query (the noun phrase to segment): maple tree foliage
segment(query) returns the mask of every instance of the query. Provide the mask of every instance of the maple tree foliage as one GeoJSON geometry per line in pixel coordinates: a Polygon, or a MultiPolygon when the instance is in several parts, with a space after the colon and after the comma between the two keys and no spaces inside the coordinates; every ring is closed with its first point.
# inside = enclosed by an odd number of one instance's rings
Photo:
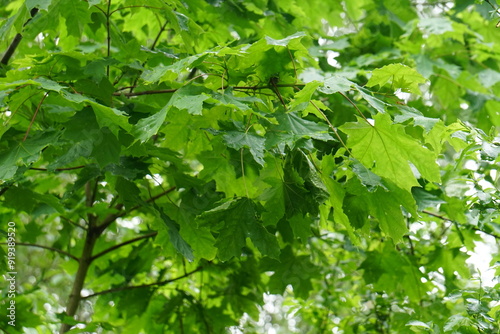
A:
{"type": "Polygon", "coordinates": [[[2,0],[0,8],[0,43],[2,54],[0,77],[0,218],[2,273],[9,272],[5,244],[9,222],[15,222],[17,271],[16,326],[8,325],[6,280],[0,286],[0,328],[7,333],[494,333],[500,332],[499,282],[490,276],[499,275],[500,203],[500,31],[495,28],[500,12],[493,1],[379,0],[339,1],[256,0],[73,0],[2,0]],[[482,254],[487,267],[480,273],[474,251],[486,247],[482,254]]]}

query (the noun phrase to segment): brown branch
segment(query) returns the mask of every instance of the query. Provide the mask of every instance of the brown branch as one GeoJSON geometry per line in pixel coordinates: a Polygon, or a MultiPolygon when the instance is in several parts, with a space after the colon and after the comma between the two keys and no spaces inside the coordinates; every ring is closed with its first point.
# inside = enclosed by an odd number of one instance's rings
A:
{"type": "Polygon", "coordinates": [[[355,108],[358,113],[367,123],[368,124],[373,127],[373,126],[368,120],[357,106],[348,96],[343,93],[339,91],[338,93],[342,96],[355,108]]]}
{"type": "Polygon", "coordinates": [[[273,77],[271,77],[269,81],[271,85],[270,85],[272,90],[276,95],[280,101],[283,106],[285,111],[287,111],[287,107],[285,102],[278,88],[277,83],[277,78],[273,77]]]}
{"type": "Polygon", "coordinates": [[[500,11],[498,7],[497,9],[490,1],[491,0],[485,0],[495,11],[497,15],[500,15],[500,11]]]}
{"type": "MultiPolygon", "coordinates": [[[[72,288],[66,305],[66,315],[69,317],[73,317],[78,309],[81,299],[81,292],[83,288],[86,276],[91,263],[90,259],[96,242],[100,235],[98,230],[90,224],[85,239],[81,257],[79,259],[79,266],[73,282],[72,288]]],[[[62,323],[59,332],[61,334],[65,333],[71,329],[71,325],[67,323],[62,323]]]]}
{"type": "MultiPolygon", "coordinates": [[[[115,96],[120,96],[122,95],[128,97],[135,96],[148,95],[161,94],[170,93],[174,93],[179,89],[171,89],[153,90],[137,92],[121,93],[118,91],[126,89],[132,89],[136,86],[129,86],[120,88],[112,94],[115,96]]],[[[275,87],[301,87],[305,84],[277,84],[275,85],[253,86],[235,86],[231,88],[241,90],[257,90],[272,89],[275,87]]],[[[226,89],[231,87],[229,86],[224,86],[220,88],[221,90],[226,89]]]]}
{"type": "Polygon", "coordinates": [[[0,189],[0,196],[2,196],[11,186],[12,185],[8,185],[4,187],[5,188],[0,189]]]}
{"type": "MultiPolygon", "coordinates": [[[[17,33],[6,51],[0,62],[1,64],[6,65],[7,65],[10,59],[19,45],[23,37],[21,33],[17,33]]],[[[32,8],[30,12],[31,17],[24,23],[23,27],[27,25],[38,12],[40,10],[37,8],[32,8]]]]}
{"type": "Polygon", "coordinates": [[[110,16],[111,15],[118,11],[130,8],[140,8],[157,9],[164,9],[160,7],[156,7],[144,5],[128,5],[130,6],[126,6],[118,8],[110,12],[110,16]]]}
{"type": "Polygon", "coordinates": [[[31,120],[27,130],[24,137],[22,141],[25,142],[31,130],[31,128],[41,107],[42,104],[46,98],[49,94],[49,92],[46,92],[39,103],[31,120]]]}
{"type": "Polygon", "coordinates": [[[84,227],[75,222],[70,219],[63,216],[60,216],[60,218],[68,222],[76,227],[77,227],[86,231],[87,229],[84,227]]]}
{"type": "MultiPolygon", "coordinates": [[[[118,218],[120,218],[142,207],[142,205],[138,205],[133,207],[129,210],[123,210],[118,213],[114,214],[110,214],[106,217],[104,219],[100,225],[99,226],[99,230],[104,230],[118,218]]],[[[149,203],[157,199],[162,197],[175,190],[177,188],[174,186],[152,197],[144,202],[149,203]]],[[[120,211],[123,206],[123,204],[117,204],[118,205],[114,208],[120,211]]]]}
{"type": "MultiPolygon", "coordinates": [[[[120,96],[122,95],[128,97],[134,96],[149,95],[160,94],[169,93],[173,93],[177,91],[177,89],[166,89],[162,90],[154,90],[138,92],[130,92],[126,93],[114,92],[113,95],[116,96],[120,96]]],[[[135,86],[130,86],[130,88],[133,88],[135,86]]]]}
{"type": "MultiPolygon", "coordinates": [[[[57,168],[53,171],[61,172],[59,171],[66,171],[80,169],[87,167],[85,165],[81,165],[81,166],[70,167],[64,168],[57,168]]],[[[48,171],[50,170],[46,168],[31,167],[28,169],[32,170],[39,171],[48,171]]]]}
{"type": "Polygon", "coordinates": [[[444,216],[425,210],[421,211],[426,214],[437,218],[441,220],[450,222],[456,225],[459,225],[466,228],[469,228],[475,231],[484,233],[493,237],[496,239],[500,240],[500,236],[490,232],[485,231],[479,228],[474,226],[458,224],[458,222],[444,216]]]}
{"type": "Polygon", "coordinates": [[[87,296],[80,298],[82,299],[86,299],[100,295],[128,290],[158,286],[162,286],[176,281],[187,277],[193,274],[202,270],[203,268],[204,267],[200,266],[194,270],[190,272],[185,273],[185,274],[175,278],[162,281],[154,283],[141,285],[120,287],[106,290],[91,294],[87,296]]]}
{"type": "Polygon", "coordinates": [[[164,32],[166,27],[168,23],[168,20],[166,20],[164,24],[161,26],[160,30],[152,44],[151,48],[149,49],[154,50],[156,47],[157,42],[158,44],[159,38],[160,38],[162,33],[164,32]]]}
{"type": "MultiPolygon", "coordinates": [[[[160,30],[156,36],[150,48],[152,50],[154,50],[156,48],[156,44],[157,44],[163,32],[164,32],[169,21],[167,19],[164,24],[161,26],[160,30]]],[[[132,95],[124,95],[128,97],[133,96],[139,96],[137,95],[133,95],[133,92],[133,91],[136,87],[138,80],[139,82],[140,75],[138,75],[134,80],[134,81],[130,87],[128,94],[132,94],[132,95]]],[[[142,66],[143,66],[147,63],[143,61],[142,66]]],[[[139,95],[144,95],[145,94],[141,94],[139,95]]]]}
{"type": "Polygon", "coordinates": [[[332,124],[324,112],[311,100],[312,101],[309,101],[315,108],[323,117],[328,124],[330,128],[331,128],[335,135],[342,145],[346,150],[352,157],[352,152],[351,152],[346,144],[341,137],[337,130],[332,124]]]}
{"type": "Polygon", "coordinates": [[[140,236],[135,238],[121,243],[111,247],[91,257],[91,261],[93,261],[98,258],[103,256],[108,253],[123,246],[133,243],[140,240],[149,238],[157,235],[158,232],[153,232],[148,234],[140,236]]]}
{"type": "Polygon", "coordinates": [[[286,46],[286,48],[290,57],[290,58],[292,62],[293,67],[295,76],[295,83],[297,82],[298,78],[297,70],[296,66],[295,61],[291,52],[288,46],[286,46]]]}
{"type": "MultiPolygon", "coordinates": [[[[61,254],[71,258],[72,259],[76,261],[79,261],[79,259],[75,256],[65,251],[52,247],[35,244],[19,242],[15,242],[16,247],[17,245],[31,247],[40,248],[50,250],[61,254]]],[[[7,245],[8,244],[4,242],[0,243],[0,244],[5,245],[7,245]]]]}
{"type": "MultiPolygon", "coordinates": [[[[110,11],[112,0],[108,0],[108,2],[107,11],[105,15],[106,17],[106,22],[107,42],[107,56],[109,59],[111,52],[111,44],[110,25],[110,19],[111,13],[110,11]]],[[[106,72],[107,78],[109,78],[110,72],[110,67],[108,64],[106,67],[106,72]]]]}

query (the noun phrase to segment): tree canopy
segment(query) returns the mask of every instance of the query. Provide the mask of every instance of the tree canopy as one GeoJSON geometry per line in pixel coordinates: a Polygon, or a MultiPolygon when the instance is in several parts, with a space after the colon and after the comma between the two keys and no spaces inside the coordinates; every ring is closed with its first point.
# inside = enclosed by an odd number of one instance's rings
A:
{"type": "Polygon", "coordinates": [[[496,28],[500,12],[494,0],[358,0],[354,1],[242,0],[2,0],[0,8],[0,120],[0,225],[1,309],[0,328],[6,333],[364,333],[500,333],[499,261],[500,219],[500,30],[496,28]],[[15,304],[14,321],[6,315],[11,304],[15,304]]]}

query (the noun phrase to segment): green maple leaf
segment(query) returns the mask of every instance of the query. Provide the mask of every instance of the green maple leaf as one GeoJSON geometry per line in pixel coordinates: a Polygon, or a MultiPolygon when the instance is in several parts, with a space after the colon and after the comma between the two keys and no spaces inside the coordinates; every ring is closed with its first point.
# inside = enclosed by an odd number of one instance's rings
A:
{"type": "Polygon", "coordinates": [[[57,141],[61,133],[47,131],[44,133],[37,133],[36,136],[30,137],[24,142],[16,143],[8,149],[0,153],[0,180],[7,180],[13,177],[20,166],[29,164],[38,160],[40,157],[41,150],[57,141]]]}
{"type": "Polygon", "coordinates": [[[181,110],[186,109],[189,114],[196,115],[202,115],[203,103],[204,101],[210,98],[208,89],[201,87],[190,85],[179,89],[174,93],[171,99],[168,103],[168,106],[173,106],[181,110]]]}
{"type": "Polygon", "coordinates": [[[159,129],[163,124],[165,120],[169,106],[167,105],[160,110],[156,113],[148,117],[139,120],[133,127],[130,133],[135,137],[137,141],[145,142],[146,141],[158,132],[159,129]]]}
{"type": "Polygon", "coordinates": [[[179,229],[175,221],[170,218],[160,207],[153,203],[153,206],[157,212],[167,229],[170,240],[176,250],[191,262],[194,260],[193,251],[191,247],[183,238],[179,233],[179,229]]]}
{"type": "Polygon", "coordinates": [[[246,238],[248,237],[261,253],[270,257],[275,258],[279,257],[280,249],[276,237],[265,229],[260,219],[260,213],[263,209],[258,206],[251,200],[246,197],[226,202],[219,206],[202,214],[199,218],[200,226],[210,226],[213,230],[220,231],[215,244],[218,249],[218,256],[221,260],[226,261],[233,257],[240,257],[242,252],[242,248],[246,246],[246,238]]]}
{"type": "Polygon", "coordinates": [[[230,89],[227,89],[223,94],[216,92],[212,92],[212,98],[218,101],[221,105],[229,107],[238,109],[243,111],[252,110],[251,105],[258,102],[263,103],[263,101],[259,98],[251,96],[242,97],[233,95],[230,89]]]}
{"type": "Polygon", "coordinates": [[[418,84],[427,82],[425,78],[415,70],[402,64],[391,64],[375,70],[374,70],[371,77],[366,85],[368,87],[372,87],[378,85],[381,87],[390,81],[394,90],[399,88],[404,91],[416,94],[421,94],[418,84]]]}
{"type": "Polygon", "coordinates": [[[411,137],[404,132],[404,127],[398,124],[392,124],[390,117],[386,114],[378,114],[374,116],[375,124],[372,125],[365,121],[360,119],[355,123],[347,123],[339,128],[348,135],[347,146],[351,148],[353,156],[357,159],[365,166],[373,171],[377,175],[388,178],[397,185],[402,188],[410,191],[413,186],[419,185],[409,163],[414,165],[423,177],[432,182],[440,182],[440,178],[439,167],[436,162],[436,156],[434,152],[424,147],[415,139],[411,137]]]}
{"type": "MultiPolygon", "coordinates": [[[[104,167],[111,163],[118,163],[119,161],[121,150],[121,145],[117,138],[108,130],[108,131],[102,131],[100,140],[94,142],[94,145],[91,156],[93,156],[101,167],[104,167]]],[[[102,129],[107,130],[107,128],[102,129]]]]}
{"type": "Polygon", "coordinates": [[[248,148],[256,162],[263,166],[264,162],[265,138],[248,132],[229,131],[224,135],[224,139],[229,147],[233,148],[238,150],[242,148],[248,148]]]}
{"type": "Polygon", "coordinates": [[[284,39],[276,40],[270,37],[266,36],[265,39],[269,45],[280,46],[287,46],[290,42],[291,41],[298,38],[299,39],[307,35],[303,32],[298,32],[285,38],[284,39]]]}
{"type": "Polygon", "coordinates": [[[308,255],[296,255],[290,246],[283,249],[278,261],[274,259],[264,259],[262,262],[262,266],[263,270],[273,272],[269,282],[270,292],[281,294],[289,284],[293,286],[294,294],[301,298],[307,299],[311,290],[313,288],[311,280],[319,274],[320,270],[310,259],[308,255]]]}
{"type": "Polygon", "coordinates": [[[119,136],[118,135],[120,128],[128,132],[132,130],[132,125],[128,123],[128,118],[124,112],[120,110],[106,106],[97,102],[93,99],[89,97],[82,95],[62,91],[61,95],[65,100],[79,104],[87,104],[93,107],[97,122],[101,128],[104,127],[108,127],[115,136],[119,136]]]}
{"type": "Polygon", "coordinates": [[[284,143],[290,147],[294,147],[294,143],[300,139],[305,138],[312,138],[323,141],[329,141],[333,139],[328,132],[330,130],[326,124],[313,122],[302,118],[295,112],[290,112],[288,113],[277,113],[275,116],[279,124],[271,128],[267,137],[266,147],[272,147],[277,144],[284,143]]]}
{"type": "Polygon", "coordinates": [[[354,84],[353,82],[342,76],[337,75],[333,75],[330,77],[326,78],[323,84],[324,85],[317,89],[324,94],[333,94],[339,92],[345,92],[349,91],[354,84]]]}

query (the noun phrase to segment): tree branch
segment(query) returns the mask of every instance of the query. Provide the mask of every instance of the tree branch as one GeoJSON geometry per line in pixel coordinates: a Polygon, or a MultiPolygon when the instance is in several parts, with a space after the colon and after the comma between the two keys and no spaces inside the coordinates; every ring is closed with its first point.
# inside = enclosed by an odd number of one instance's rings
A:
{"type": "MultiPolygon", "coordinates": [[[[149,95],[160,94],[169,93],[173,93],[177,91],[177,89],[166,89],[162,90],[155,90],[136,92],[130,92],[126,93],[116,92],[113,93],[114,96],[120,96],[122,95],[128,97],[134,96],[149,95]]],[[[128,88],[132,88],[135,86],[131,86],[128,88]]]]}
{"type": "Polygon", "coordinates": [[[114,13],[119,11],[122,10],[130,8],[143,8],[154,9],[158,9],[160,10],[165,8],[149,6],[145,5],[128,5],[130,6],[126,6],[118,8],[110,12],[110,15],[114,14],[114,13]]]}
{"type": "Polygon", "coordinates": [[[0,190],[0,196],[2,196],[11,186],[12,185],[8,185],[6,186],[1,189],[0,190]]]}
{"type": "MultiPolygon", "coordinates": [[[[111,13],[110,11],[112,0],[108,0],[108,3],[106,15],[106,21],[107,41],[107,56],[109,59],[111,52],[111,44],[110,25],[110,19],[111,13]]],[[[108,64],[106,67],[106,74],[109,79],[110,71],[110,67],[108,64]]]]}
{"type": "Polygon", "coordinates": [[[367,119],[361,111],[357,106],[348,96],[343,93],[339,91],[338,94],[339,94],[345,98],[356,110],[358,113],[366,122],[368,124],[372,127],[374,126],[367,120],[367,119]]]}
{"type": "Polygon", "coordinates": [[[498,240],[500,240],[500,236],[495,234],[494,233],[485,231],[477,227],[468,225],[467,226],[460,224],[453,220],[444,216],[425,210],[421,211],[426,214],[437,218],[441,220],[450,222],[460,226],[469,228],[475,231],[481,232],[483,233],[491,236],[498,240]]]}
{"type": "MultiPolygon", "coordinates": [[[[85,239],[81,257],[78,259],[79,263],[78,269],[74,279],[72,288],[66,306],[66,315],[69,317],[73,317],[78,309],[81,298],[81,292],[83,288],[86,276],[91,263],[90,259],[96,242],[100,235],[99,231],[95,227],[90,224],[85,239]]],[[[71,327],[71,325],[63,322],[59,332],[61,334],[66,333],[71,327]]]]}
{"type": "MultiPolygon", "coordinates": [[[[120,96],[122,95],[128,97],[146,95],[162,94],[169,93],[174,93],[179,89],[173,89],[153,90],[137,92],[121,93],[118,91],[130,88],[134,88],[136,86],[130,86],[128,87],[124,87],[113,93],[114,96],[120,96]]],[[[276,87],[299,87],[306,86],[303,84],[277,84],[275,85],[253,86],[233,86],[232,88],[236,90],[256,90],[273,89],[276,87]]],[[[230,88],[230,86],[224,86],[219,89],[225,89],[230,88]]]]}
{"type": "Polygon", "coordinates": [[[312,101],[309,101],[313,106],[323,117],[328,124],[330,128],[331,128],[335,135],[347,152],[352,155],[352,153],[340,135],[337,130],[330,121],[324,112],[316,105],[314,101],[310,100],[312,101]]]}
{"type": "MultiPolygon", "coordinates": [[[[66,171],[80,169],[87,167],[85,165],[81,165],[81,166],[70,167],[64,168],[57,168],[53,171],[61,172],[59,171],[66,171]]],[[[32,170],[41,171],[48,171],[48,169],[46,168],[31,167],[28,169],[32,170]]]]}
{"type": "Polygon", "coordinates": [[[91,257],[91,261],[93,261],[98,258],[103,256],[108,253],[121,247],[135,242],[140,240],[149,238],[157,235],[158,232],[153,232],[148,234],[140,236],[135,238],[121,243],[111,247],[91,257]]]}
{"type": "MultiPolygon", "coordinates": [[[[152,44],[150,49],[153,50],[155,49],[160,37],[165,30],[169,20],[166,20],[164,24],[161,27],[152,44]]],[[[137,76],[136,76],[132,84],[133,85],[129,87],[129,91],[127,96],[126,94],[124,95],[128,97],[133,96],[137,96],[139,95],[134,95],[133,91],[135,88],[138,81],[139,81],[140,75],[139,75],[137,76]]],[[[147,63],[143,61],[142,66],[143,66],[147,63]]],[[[142,95],[146,95],[144,94],[139,94],[142,95]]],[[[117,95],[122,95],[120,94],[119,94],[117,95]]]]}
{"type": "MultiPolygon", "coordinates": [[[[72,259],[76,261],[79,261],[79,259],[75,256],[65,251],[52,247],[35,244],[19,242],[14,243],[17,245],[31,247],[40,248],[50,250],[61,254],[71,258],[72,259]]],[[[0,244],[5,245],[7,245],[8,244],[4,242],[0,243],[0,244]]]]}
{"type": "Polygon", "coordinates": [[[193,274],[202,270],[204,266],[200,266],[194,270],[190,272],[185,273],[185,274],[175,278],[154,283],[141,285],[120,287],[106,290],[91,294],[87,296],[80,298],[82,299],[86,299],[100,295],[116,292],[128,290],[158,286],[162,286],[176,281],[187,277],[193,274]]]}
{"type": "Polygon", "coordinates": [[[60,218],[68,222],[76,227],[77,227],[86,231],[87,229],[79,224],[75,222],[70,219],[63,216],[60,216],[60,218]]]}
{"type": "MultiPolygon", "coordinates": [[[[111,214],[104,218],[102,222],[99,227],[103,230],[105,229],[118,218],[120,218],[136,210],[143,206],[142,205],[138,205],[133,207],[129,210],[124,210],[120,212],[115,214],[111,214]]],[[[161,197],[162,197],[175,190],[177,188],[174,186],[154,196],[144,202],[149,203],[161,197]]],[[[123,204],[118,204],[116,208],[120,211],[122,206],[123,208],[123,204]]]]}
{"type": "MultiPolygon", "coordinates": [[[[17,33],[6,51],[0,62],[1,64],[6,65],[7,65],[10,59],[14,53],[21,41],[23,37],[21,33],[17,33]]],[[[30,12],[31,17],[24,23],[23,27],[27,25],[38,12],[40,10],[37,8],[33,8],[30,12]]]]}

